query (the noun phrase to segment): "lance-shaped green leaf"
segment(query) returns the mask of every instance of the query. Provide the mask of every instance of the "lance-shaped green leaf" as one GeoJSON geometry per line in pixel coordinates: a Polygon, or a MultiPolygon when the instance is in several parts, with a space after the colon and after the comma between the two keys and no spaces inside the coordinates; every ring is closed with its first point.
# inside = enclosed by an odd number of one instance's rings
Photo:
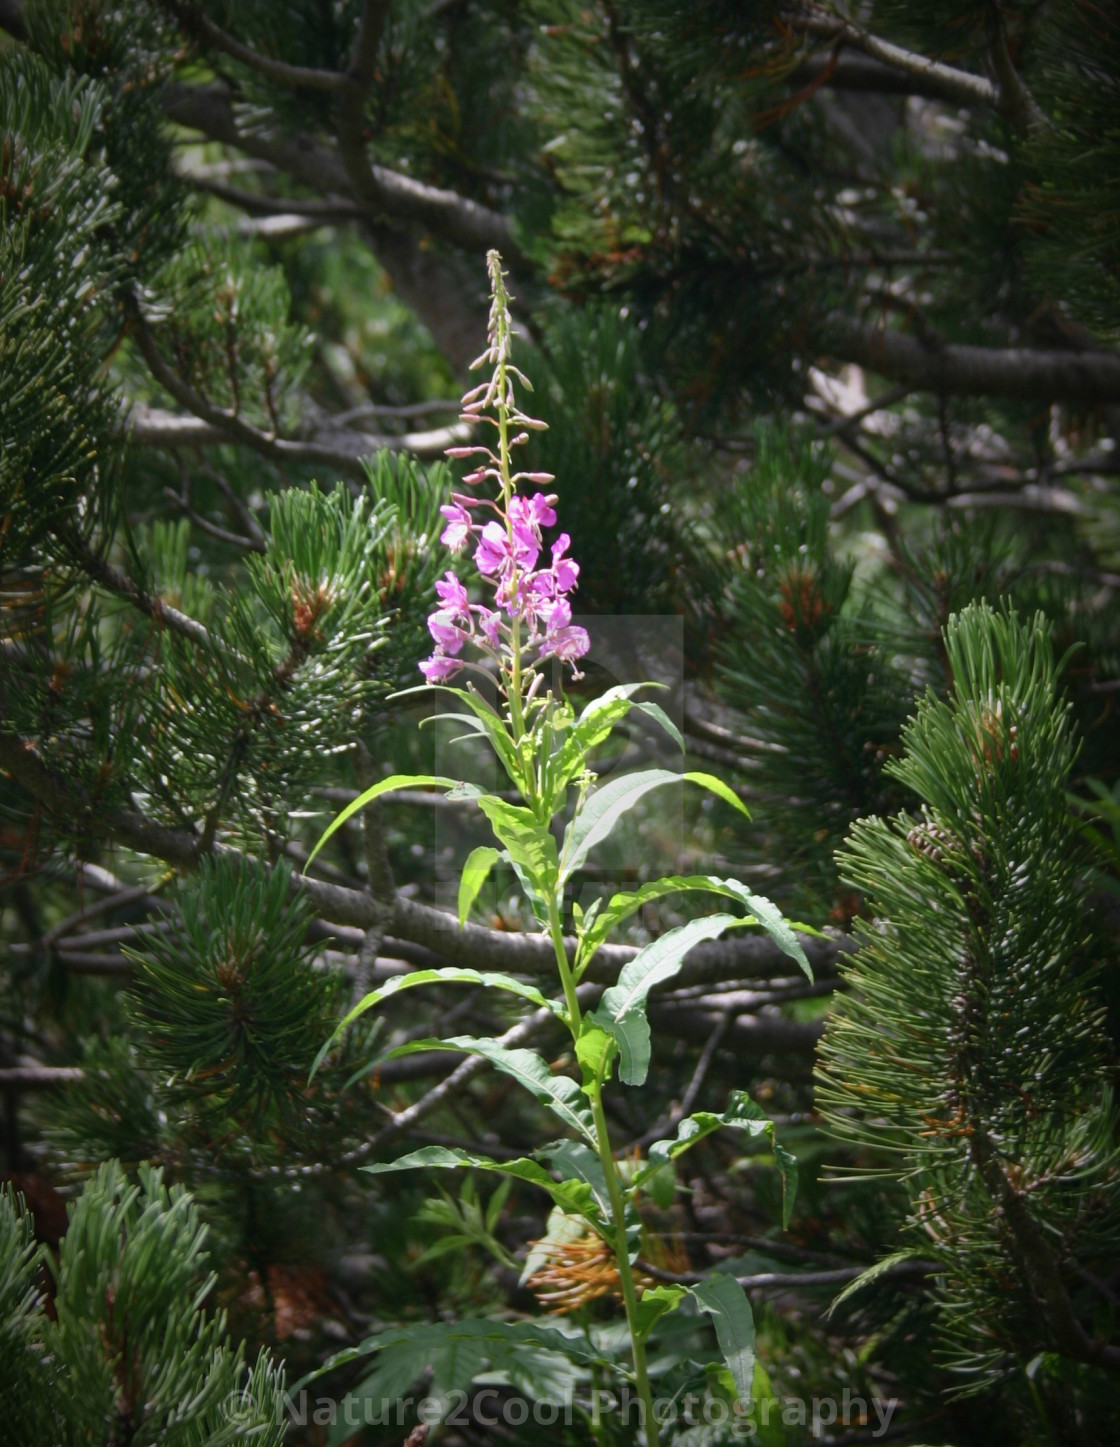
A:
{"type": "Polygon", "coordinates": [[[578,1141],[564,1139],[554,1142],[541,1148],[540,1154],[549,1160],[554,1170],[567,1182],[583,1182],[591,1189],[605,1219],[609,1218],[610,1210],[609,1190],[597,1152],[578,1141]]]}
{"type": "Polygon", "coordinates": [[[441,776],[417,775],[392,775],[371,786],[345,807],[324,832],[309,856],[306,867],[310,866],[325,844],[342,825],[380,796],[390,791],[429,787],[455,789],[461,781],[441,776]]]}
{"type": "MultiPolygon", "coordinates": [[[[438,691],[456,696],[471,710],[495,751],[512,782],[520,789],[524,783],[513,739],[497,711],[476,692],[472,690],[440,685],[438,691]]],[[[422,686],[418,689],[406,690],[405,693],[426,691],[428,686],[422,686]]]]}
{"type": "Polygon", "coordinates": [[[600,946],[618,925],[646,904],[670,894],[680,892],[710,893],[739,901],[751,910],[752,918],[743,923],[760,923],[776,941],[812,978],[811,968],[794,931],[795,927],[813,934],[819,933],[807,926],[788,922],[770,901],[756,894],[738,881],[710,876],[668,876],[641,886],[638,890],[616,893],[586,926],[581,941],[577,974],[581,973],[600,946]]]}
{"type": "Polygon", "coordinates": [[[594,790],[569,825],[565,837],[562,855],[563,867],[560,879],[566,879],[583,865],[590,850],[609,836],[622,814],[632,808],[651,790],[671,783],[692,782],[712,792],[749,816],[749,812],[729,786],[715,776],[701,772],[688,772],[681,774],[662,769],[651,769],[621,776],[594,790]]]}
{"type": "Polygon", "coordinates": [[[646,1080],[650,1060],[650,1030],[645,1011],[650,990],[678,973],[685,955],[698,942],[715,938],[726,929],[744,923],[734,915],[716,914],[676,927],[643,948],[623,968],[617,984],[606,991],[591,1018],[617,1041],[620,1057],[620,1078],[628,1085],[640,1085],[646,1080]]]}
{"type": "Polygon", "coordinates": [[[579,1086],[568,1076],[553,1075],[544,1059],[533,1051],[523,1048],[508,1048],[491,1039],[465,1036],[427,1038],[409,1042],[388,1052],[385,1058],[390,1059],[424,1051],[446,1050],[480,1056],[490,1061],[495,1067],[515,1080],[558,1116],[570,1128],[576,1131],[594,1147],[595,1141],[593,1118],[579,1086]]]}
{"type": "Polygon", "coordinates": [[[528,1157],[499,1161],[458,1148],[428,1146],[417,1150],[390,1162],[377,1163],[360,1168],[371,1175],[414,1169],[477,1169],[492,1172],[540,1187],[566,1212],[583,1217],[598,1229],[604,1223],[595,1203],[593,1187],[584,1177],[570,1175],[557,1182],[538,1161],[528,1157]]]}
{"type": "Polygon", "coordinates": [[[640,701],[633,704],[636,709],[656,722],[670,737],[677,745],[681,752],[685,753],[685,744],[683,736],[677,726],[661,707],[655,703],[647,701],[640,701]]]}
{"type": "Polygon", "coordinates": [[[638,1302],[634,1325],[637,1337],[643,1341],[647,1339],[652,1328],[661,1317],[677,1308],[682,1300],[689,1294],[686,1287],[678,1285],[659,1285],[646,1288],[638,1302]]]}
{"type": "Polygon", "coordinates": [[[752,1309],[743,1289],[731,1275],[720,1274],[687,1289],[702,1310],[712,1316],[718,1344],[734,1383],[738,1397],[744,1408],[749,1407],[755,1360],[755,1330],[752,1309]]]}
{"type": "Polygon", "coordinates": [[[657,704],[634,701],[632,695],[644,688],[660,688],[666,685],[646,682],[612,687],[586,705],[571,730],[553,765],[553,776],[562,787],[584,768],[586,757],[609,737],[615,727],[635,708],[651,717],[669,734],[683,751],[684,743],[680,731],[657,704]]]}
{"type": "Polygon", "coordinates": [[[494,864],[501,856],[501,852],[492,846],[479,846],[470,853],[463,867],[458,894],[458,914],[460,926],[464,925],[479,894],[494,864]]]}
{"type": "Polygon", "coordinates": [[[505,847],[513,864],[519,867],[539,891],[555,882],[558,871],[556,844],[548,826],[537,821],[531,810],[508,803],[491,795],[479,797],[479,806],[486,815],[496,836],[505,847]]]}
{"type": "Polygon", "coordinates": [[[563,1014],[563,1002],[548,999],[536,986],[500,972],[481,972],[472,968],[450,966],[411,971],[391,978],[383,985],[368,993],[350,1010],[318,1053],[311,1072],[313,1078],[333,1044],[358,1017],[401,991],[429,984],[465,984],[500,989],[519,996],[539,1007],[547,1008],[559,1015],[563,1014]]]}
{"type": "Polygon", "coordinates": [[[725,1127],[740,1130],[752,1136],[765,1136],[770,1143],[782,1181],[783,1201],[782,1225],[788,1227],[797,1191],[797,1162],[795,1157],[778,1143],[774,1124],[745,1091],[736,1090],[732,1094],[728,1108],[720,1115],[710,1112],[696,1112],[679,1122],[676,1137],[657,1140],[649,1148],[646,1164],[635,1174],[633,1185],[642,1186],[659,1170],[717,1130],[725,1127]]]}

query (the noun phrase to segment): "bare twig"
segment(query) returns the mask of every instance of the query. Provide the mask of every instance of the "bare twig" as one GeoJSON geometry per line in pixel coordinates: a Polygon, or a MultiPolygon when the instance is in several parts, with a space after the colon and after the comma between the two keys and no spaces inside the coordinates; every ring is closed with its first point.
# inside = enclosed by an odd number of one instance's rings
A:
{"type": "Polygon", "coordinates": [[[909,395],[913,389],[907,385],[903,384],[890,389],[854,412],[838,417],[818,434],[818,440],[826,440],[847,429],[858,426],[868,417],[895,405],[909,395]]]}
{"type": "MultiPolygon", "coordinates": [[[[866,1265],[814,1272],[792,1273],[760,1273],[736,1277],[737,1282],[746,1290],[771,1289],[803,1289],[839,1286],[855,1280],[866,1270],[866,1265]]],[[[945,1270],[937,1262],[908,1260],[887,1268],[880,1275],[879,1280],[919,1278],[945,1270]]],[[[702,1273],[671,1273],[642,1260],[636,1264],[641,1270],[658,1280],[670,1283],[694,1284],[707,1279],[702,1273]]]]}
{"type": "Polygon", "coordinates": [[[446,448],[469,439],[470,428],[461,422],[437,429],[382,435],[333,427],[339,419],[332,418],[331,442],[275,439],[252,428],[252,437],[245,436],[244,427],[233,415],[211,407],[182,383],[178,400],[193,411],[195,403],[206,409],[206,415],[185,416],[142,405],[133,408],[124,427],[135,445],[162,448],[223,445],[238,441],[279,462],[318,462],[358,481],[365,477],[359,461],[379,450],[406,451],[420,457],[441,457],[446,448]]]}
{"type": "Polygon", "coordinates": [[[82,538],[75,536],[69,539],[70,550],[81,567],[93,580],[112,592],[128,600],[157,623],[164,625],[202,647],[209,649],[214,647],[213,640],[205,626],[142,588],[124,573],[92,550],[82,538]]]}
{"type": "Polygon", "coordinates": [[[851,21],[842,19],[817,6],[792,17],[795,24],[807,32],[832,41],[851,45],[865,54],[922,84],[927,94],[934,89],[942,98],[966,105],[981,105],[999,111],[1002,100],[998,89],[989,79],[944,64],[880,38],[851,21]]]}
{"type": "Polygon", "coordinates": [[[35,1089],[51,1089],[76,1082],[84,1079],[84,1071],[79,1067],[57,1067],[37,1065],[0,1068],[0,1088],[24,1090],[35,1089]]]}

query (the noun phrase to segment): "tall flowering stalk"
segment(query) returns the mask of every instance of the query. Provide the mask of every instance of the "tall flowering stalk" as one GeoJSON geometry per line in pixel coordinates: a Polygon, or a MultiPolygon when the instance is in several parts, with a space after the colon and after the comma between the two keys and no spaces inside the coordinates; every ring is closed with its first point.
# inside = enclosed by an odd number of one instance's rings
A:
{"type": "Polygon", "coordinates": [[[446,682],[463,667],[461,652],[468,642],[496,665],[516,736],[524,731],[524,708],[543,680],[542,666],[550,657],[574,664],[591,646],[586,630],[571,623],[570,595],[578,583],[579,565],[569,557],[570,535],[562,532],[551,546],[548,566],[540,567],[543,528],[555,526],[557,497],[535,490],[556,480],[550,473],[512,470],[512,449],[528,444],[531,431],[545,430],[546,424],[527,415],[517,404],[514,381],[531,393],[530,382],[511,361],[512,324],[500,257],[493,250],[488,257],[492,294],[487,350],[472,364],[472,371],[488,363],[493,369],[489,380],[464,394],[462,420],[491,426],[497,434],[492,443],[447,449],[451,459],[476,458],[477,466],[462,479],[465,486],[496,485],[497,498],[456,493],[440,510],[447,523],[440,539],[456,555],[473,545],[476,567],[493,589],[494,607],[470,603],[464,585],[450,569],[436,586],[441,605],[427,621],[437,648],[419,667],[429,682],[446,682]],[[530,484],[535,491],[519,493],[519,484],[530,484]]]}
{"type": "MultiPolygon", "coordinates": [[[[585,1235],[598,1282],[616,1282],[629,1329],[630,1361],[620,1367],[579,1338],[533,1323],[461,1323],[464,1337],[502,1342],[502,1350],[559,1350],[595,1371],[619,1371],[638,1392],[647,1447],[659,1447],[647,1363],[647,1345],[660,1317],[687,1302],[710,1316],[741,1410],[750,1402],[754,1333],[749,1303],[733,1276],[718,1275],[698,1284],[657,1284],[634,1271],[641,1239],[641,1205],[672,1174],[675,1158],[722,1127],[769,1137],[782,1174],[786,1220],[791,1207],[796,1164],[774,1139],[773,1125],[745,1093],[736,1091],[724,1113],[699,1112],[678,1122],[675,1136],[652,1143],[644,1160],[618,1162],[612,1148],[603,1095],[615,1076],[627,1087],[645,1083],[653,1048],[645,1009],[651,989],[674,976],[692,945],[737,927],[760,926],[811,975],[795,933],[772,904],[737,881],[708,876],[670,876],[599,902],[585,913],[573,904],[575,940],[564,937],[564,904],[568,883],[627,811],[652,789],[690,781],[746,813],[735,792],[712,774],[649,769],[597,782],[590,757],[633,708],[643,709],[681,742],[675,727],[655,704],[635,699],[642,683],[612,688],[576,713],[561,690],[543,686],[552,662],[577,664],[591,646],[585,630],[572,624],[570,598],[580,575],[563,532],[545,553],[543,531],[558,521],[551,474],[512,470],[511,453],[545,425],[520,410],[515,387],[532,390],[511,359],[512,326],[500,257],[488,257],[492,296],[487,349],[474,365],[492,367],[490,379],[465,395],[463,417],[493,430],[485,442],[450,451],[476,464],[446,506],[442,542],[457,556],[469,549],[491,595],[477,604],[451,568],[437,585],[439,605],[427,622],[436,648],[419,666],[426,680],[469,708],[523,802],[520,806],[464,782],[441,776],[391,776],[360,795],[328,828],[315,851],[349,818],[388,789],[442,787],[474,800],[491,825],[497,845],[476,848],[463,864],[458,913],[463,925],[492,867],[501,860],[513,869],[543,931],[551,938],[561,996],[549,999],[534,983],[511,975],[452,967],[413,971],[369,993],[340,1024],[335,1039],[356,1017],[402,990],[431,983],[471,985],[503,990],[551,1013],[569,1033],[581,1079],[558,1074],[533,1050],[508,1048],[497,1039],[460,1036],[412,1041],[388,1051],[384,1059],[431,1048],[479,1055],[517,1081],[560,1120],[567,1135],[521,1160],[500,1161],[462,1150],[431,1146],[365,1169],[375,1173],[413,1168],[468,1167],[502,1173],[545,1190],[569,1225],[585,1235]],[[648,902],[682,890],[732,900],[748,914],[710,913],[664,933],[630,959],[593,1008],[579,985],[598,949],[623,922],[648,902]],[[478,687],[452,687],[451,680],[472,669],[498,685],[496,706],[478,687]],[[565,825],[567,790],[575,782],[578,797],[565,825]]],[[[552,1281],[568,1269],[559,1250],[543,1276],[552,1281]]],[[[447,1346],[447,1324],[439,1324],[438,1344],[447,1346]]],[[[436,1328],[409,1328],[418,1340],[436,1328]]],[[[550,1300],[579,1302],[579,1291],[550,1300]]],[[[358,1350],[379,1350],[376,1337],[358,1350]]]]}

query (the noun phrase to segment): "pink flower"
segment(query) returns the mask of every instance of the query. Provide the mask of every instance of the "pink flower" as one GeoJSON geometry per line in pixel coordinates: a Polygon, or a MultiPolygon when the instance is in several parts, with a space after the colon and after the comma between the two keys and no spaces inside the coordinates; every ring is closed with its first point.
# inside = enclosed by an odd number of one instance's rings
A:
{"type": "Polygon", "coordinates": [[[467,543],[472,531],[472,524],[470,515],[466,509],[456,504],[441,505],[440,511],[447,521],[447,525],[441,535],[441,541],[454,553],[459,553],[467,543]]]}
{"type": "Polygon", "coordinates": [[[512,539],[498,522],[490,522],[483,527],[475,555],[475,562],[482,573],[490,575],[508,571],[514,566],[523,571],[530,571],[536,564],[539,554],[539,544],[530,532],[522,527],[514,526],[512,539]]]}
{"type": "Polygon", "coordinates": [[[423,661],[419,665],[420,670],[428,681],[434,683],[444,682],[454,676],[462,666],[461,662],[456,659],[447,657],[437,651],[433,656],[423,661]]]}
{"type": "Polygon", "coordinates": [[[559,597],[539,606],[539,614],[549,632],[566,628],[571,622],[571,608],[566,598],[559,597]]]}
{"type": "Polygon", "coordinates": [[[509,543],[505,531],[498,523],[490,522],[483,527],[475,555],[475,562],[481,572],[490,575],[497,573],[503,568],[510,555],[509,543]]]}
{"type": "Polygon", "coordinates": [[[440,651],[452,655],[458,655],[468,635],[454,623],[454,615],[447,612],[437,611],[428,618],[428,628],[440,651]]]}
{"type": "Polygon", "coordinates": [[[546,653],[553,655],[565,662],[573,662],[587,654],[590,648],[590,639],[585,629],[577,626],[567,626],[546,634],[543,647],[542,656],[546,653]]]}
{"type": "Polygon", "coordinates": [[[469,621],[470,611],[467,590],[461,581],[449,570],[445,575],[444,579],[436,581],[435,588],[443,606],[443,610],[454,618],[463,621],[469,621]]]}
{"type": "Polygon", "coordinates": [[[570,536],[563,532],[552,546],[552,568],[557,592],[565,593],[571,591],[576,585],[580,570],[578,563],[564,556],[570,544],[570,536]]]}
{"type": "Polygon", "coordinates": [[[539,538],[539,531],[542,526],[552,526],[556,521],[556,514],[544,494],[538,492],[527,496],[518,495],[511,499],[509,512],[515,526],[522,524],[534,530],[539,538]]]}
{"type": "Polygon", "coordinates": [[[487,641],[496,650],[501,644],[501,614],[496,610],[478,608],[478,617],[481,630],[487,641]]]}

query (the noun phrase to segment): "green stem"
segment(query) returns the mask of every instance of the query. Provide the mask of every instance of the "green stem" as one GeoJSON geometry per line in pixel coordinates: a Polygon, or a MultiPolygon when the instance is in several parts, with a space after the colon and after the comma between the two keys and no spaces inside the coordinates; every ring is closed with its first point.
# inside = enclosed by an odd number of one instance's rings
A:
{"type": "Polygon", "coordinates": [[[654,1414],[652,1392],[649,1382],[644,1341],[637,1329],[638,1300],[630,1262],[625,1220],[625,1202],[616,1162],[611,1151],[608,1127],[603,1106],[601,1081],[596,1080],[590,1093],[600,1160],[608,1188],[614,1232],[614,1250],[630,1334],[635,1378],[644,1417],[647,1447],[659,1447],[658,1425],[654,1414]]]}
{"type": "MultiPolygon", "coordinates": [[[[596,1078],[588,1089],[593,1111],[597,1151],[607,1186],[614,1239],[613,1246],[630,1335],[635,1378],[644,1417],[647,1447],[659,1447],[658,1425],[654,1415],[652,1394],[649,1382],[644,1341],[637,1330],[637,1294],[630,1262],[625,1219],[625,1199],[616,1161],[611,1150],[609,1131],[602,1100],[602,1081],[596,1078]]],[[[554,892],[547,900],[550,931],[568,1013],[568,1024],[574,1040],[578,1039],[582,1019],[576,989],[574,974],[568,961],[563,935],[559,903],[554,892]]]]}
{"type": "Polygon", "coordinates": [[[554,893],[550,892],[547,899],[550,932],[568,1013],[568,1024],[574,1040],[578,1039],[581,1025],[581,1013],[576,992],[575,978],[567,957],[563,934],[559,903],[554,893]]]}

